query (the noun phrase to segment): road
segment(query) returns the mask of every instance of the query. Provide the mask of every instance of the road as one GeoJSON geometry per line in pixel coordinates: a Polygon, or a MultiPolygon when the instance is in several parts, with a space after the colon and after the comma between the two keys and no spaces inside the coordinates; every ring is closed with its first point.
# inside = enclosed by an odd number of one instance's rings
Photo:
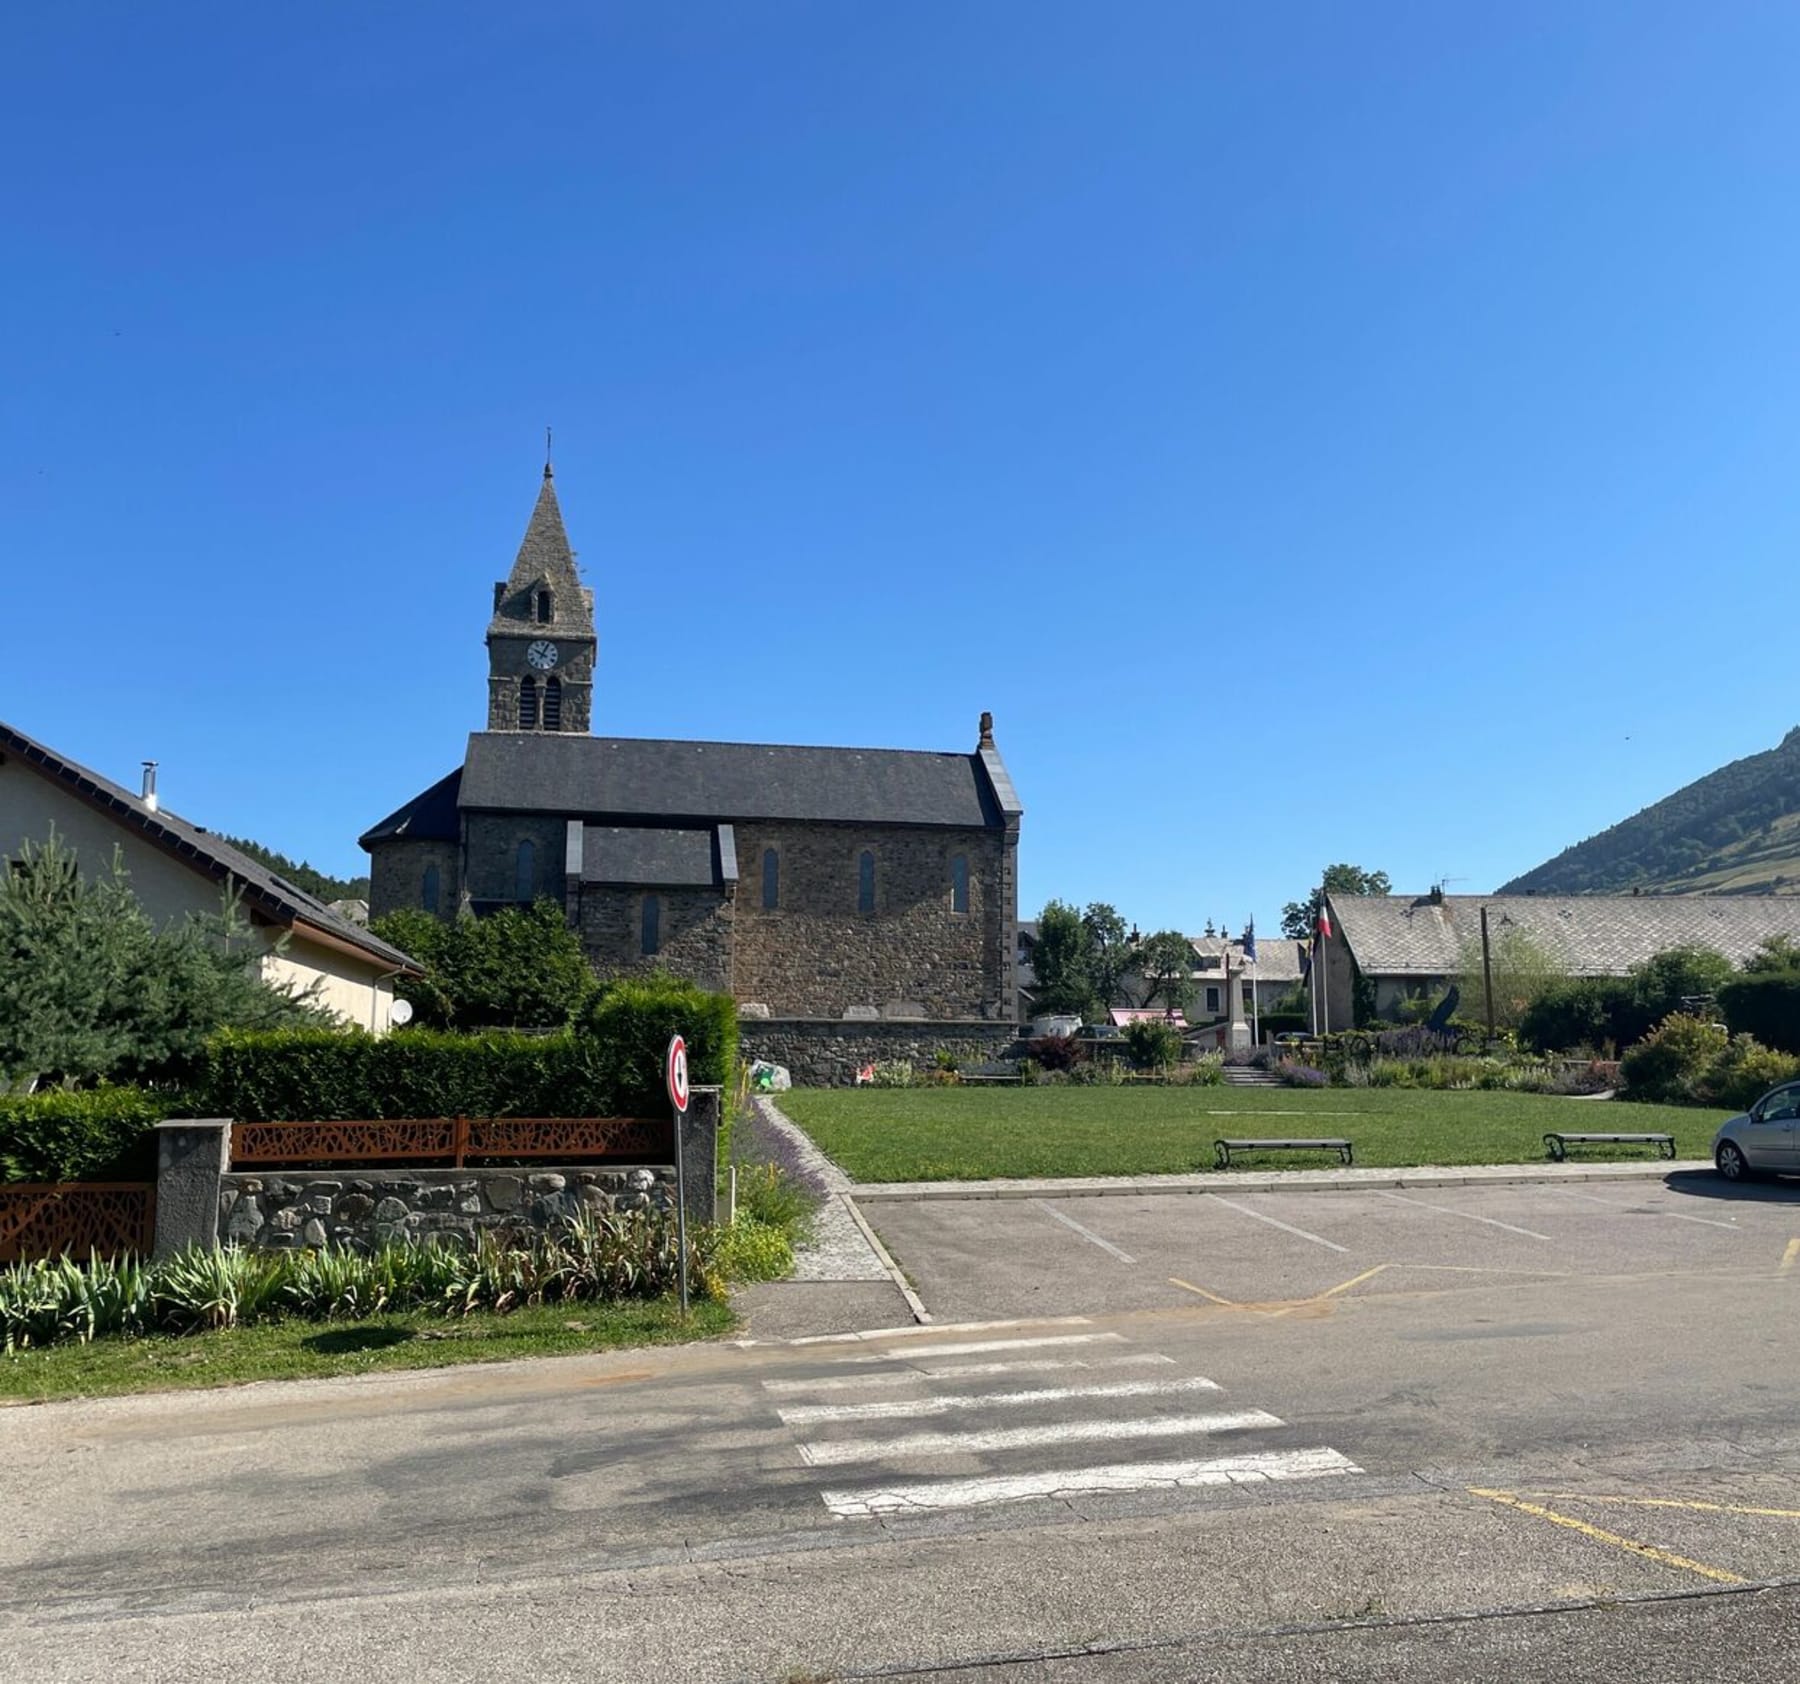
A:
{"type": "Polygon", "coordinates": [[[873,1219],[934,1310],[979,1322],[807,1344],[693,1347],[533,1364],[0,1411],[8,1521],[0,1533],[0,1645],[12,1675],[36,1680],[489,1677],[789,1681],[865,1676],[994,1681],[1381,1678],[1772,1678],[1784,1675],[1800,1580],[1800,1431],[1793,1403],[1800,1202],[1783,1187],[1713,1198],[1652,1183],[1575,1198],[1562,1188],[1462,1189],[1396,1200],[1367,1193],[871,1207],[873,1219]]]}

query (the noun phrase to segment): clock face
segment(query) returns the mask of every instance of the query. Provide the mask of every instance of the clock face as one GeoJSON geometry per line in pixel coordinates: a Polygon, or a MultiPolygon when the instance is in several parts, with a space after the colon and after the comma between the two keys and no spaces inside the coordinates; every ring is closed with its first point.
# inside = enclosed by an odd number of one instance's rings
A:
{"type": "Polygon", "coordinates": [[[539,639],[530,644],[526,652],[529,664],[536,669],[547,671],[555,667],[559,658],[559,650],[554,642],[539,639]]]}

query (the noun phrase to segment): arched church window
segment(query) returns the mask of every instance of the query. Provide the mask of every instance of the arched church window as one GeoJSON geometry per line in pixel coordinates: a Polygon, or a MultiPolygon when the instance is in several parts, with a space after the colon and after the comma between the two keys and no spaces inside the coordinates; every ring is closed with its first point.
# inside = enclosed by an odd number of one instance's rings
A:
{"type": "Polygon", "coordinates": [[[560,679],[551,676],[545,681],[543,694],[542,715],[543,729],[556,731],[561,729],[561,711],[562,693],[560,679]]]}
{"type": "Polygon", "coordinates": [[[969,884],[968,861],[965,855],[958,854],[951,859],[951,910],[955,913],[967,913],[969,909],[969,884]]]}
{"type": "Polygon", "coordinates": [[[779,857],[776,848],[765,848],[762,857],[762,905],[765,910],[776,910],[779,905],[779,857]]]}
{"type": "Polygon", "coordinates": [[[548,624],[553,620],[553,607],[551,591],[545,590],[539,590],[536,597],[536,618],[539,623],[548,624]]]}
{"type": "Polygon", "coordinates": [[[660,949],[660,898],[655,894],[646,894],[643,898],[641,918],[641,953],[646,956],[656,955],[660,949]]]}
{"type": "Polygon", "coordinates": [[[535,865],[535,850],[533,842],[527,838],[518,844],[516,859],[515,899],[521,902],[529,902],[534,899],[536,888],[535,865]]]}
{"type": "Polygon", "coordinates": [[[520,681],[519,694],[519,725],[521,729],[536,729],[538,725],[539,706],[537,680],[528,674],[520,681]]]}
{"type": "Polygon", "coordinates": [[[871,850],[863,850],[859,856],[858,869],[858,911],[869,915],[875,911],[875,859],[871,850]]]}
{"type": "Polygon", "coordinates": [[[421,893],[421,903],[423,910],[434,915],[438,914],[440,907],[440,876],[439,869],[435,864],[427,866],[423,874],[421,893]]]}

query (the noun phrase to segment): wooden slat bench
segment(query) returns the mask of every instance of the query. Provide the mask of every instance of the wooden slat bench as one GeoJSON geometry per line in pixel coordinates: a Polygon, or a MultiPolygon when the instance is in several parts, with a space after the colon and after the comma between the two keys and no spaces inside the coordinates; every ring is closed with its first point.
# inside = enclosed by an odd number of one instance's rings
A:
{"type": "Polygon", "coordinates": [[[1676,1154],[1673,1133],[1657,1132],[1635,1132],[1619,1133],[1597,1132],[1550,1132],[1543,1136],[1550,1158],[1559,1162],[1565,1160],[1568,1145],[1615,1144],[1654,1144],[1663,1156],[1673,1160],[1676,1154]]]}
{"type": "Polygon", "coordinates": [[[1314,1138],[1221,1138],[1215,1140],[1215,1156],[1217,1168],[1230,1168],[1231,1152],[1258,1152],[1270,1150],[1336,1150],[1342,1164],[1353,1164],[1353,1144],[1348,1138],[1334,1137],[1314,1138]]]}

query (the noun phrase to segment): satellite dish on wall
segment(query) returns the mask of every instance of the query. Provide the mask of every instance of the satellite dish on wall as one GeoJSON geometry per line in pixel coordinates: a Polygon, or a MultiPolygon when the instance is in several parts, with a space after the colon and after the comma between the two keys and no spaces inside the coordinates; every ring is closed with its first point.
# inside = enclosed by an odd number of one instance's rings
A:
{"type": "Polygon", "coordinates": [[[393,1003],[391,1010],[391,1023],[396,1026],[404,1026],[412,1020],[414,1013],[411,1003],[404,999],[396,999],[393,1003]]]}

